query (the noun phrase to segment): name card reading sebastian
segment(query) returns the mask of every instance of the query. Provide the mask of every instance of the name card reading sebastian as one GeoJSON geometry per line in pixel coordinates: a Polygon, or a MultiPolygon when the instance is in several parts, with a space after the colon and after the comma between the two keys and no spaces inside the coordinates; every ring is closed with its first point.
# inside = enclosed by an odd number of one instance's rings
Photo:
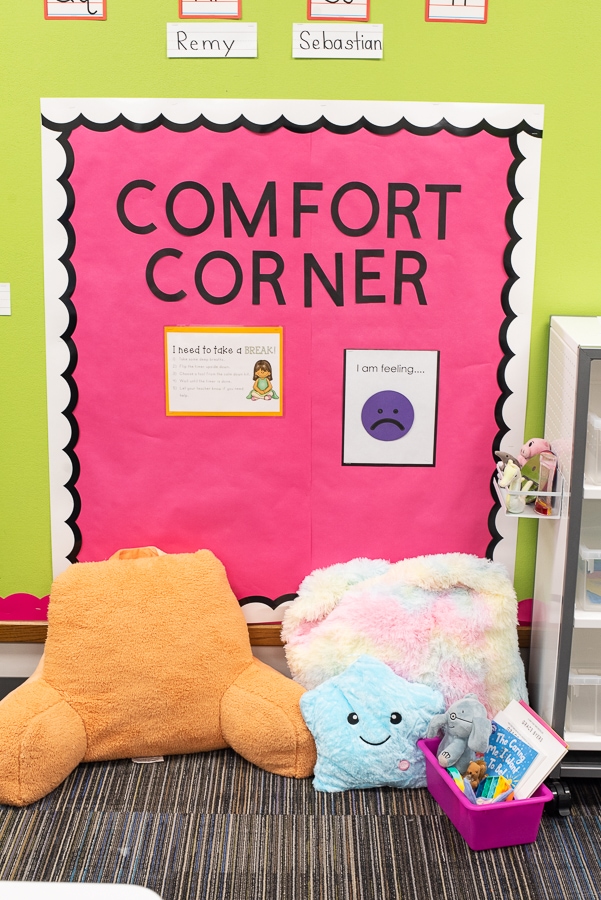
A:
{"type": "Polygon", "coordinates": [[[307,16],[309,20],[331,20],[369,21],[369,6],[370,0],[308,0],[308,11],[307,16]]]}
{"type": "Polygon", "coordinates": [[[45,0],[45,19],[85,19],[106,20],[106,0],[45,0]]]}
{"type": "Polygon", "coordinates": [[[178,23],[167,23],[167,56],[172,58],[199,57],[257,57],[257,23],[245,22],[231,22],[225,23],[215,22],[191,23],[184,24],[178,23]]]}
{"type": "Polygon", "coordinates": [[[220,18],[239,19],[241,16],[241,4],[242,0],[180,0],[180,10],[179,14],[180,18],[220,18]]]}
{"type": "Polygon", "coordinates": [[[293,23],[293,58],[358,58],[379,59],[383,58],[383,24],[368,24],[359,27],[352,23],[323,24],[318,26],[305,23],[293,23]]]}

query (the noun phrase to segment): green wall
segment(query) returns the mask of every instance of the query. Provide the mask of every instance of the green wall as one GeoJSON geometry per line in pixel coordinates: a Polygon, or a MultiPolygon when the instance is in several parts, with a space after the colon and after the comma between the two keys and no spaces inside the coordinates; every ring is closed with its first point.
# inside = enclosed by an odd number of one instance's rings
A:
{"type": "MultiPolygon", "coordinates": [[[[108,21],[44,21],[42,0],[0,4],[0,282],[11,283],[13,315],[0,318],[0,596],[22,591],[42,595],[48,592],[51,580],[45,379],[39,98],[43,96],[196,97],[238,97],[544,103],[545,113],[534,308],[526,434],[527,438],[543,432],[548,322],[551,314],[594,315],[601,310],[599,295],[601,231],[601,176],[598,172],[601,143],[601,7],[551,0],[490,0],[488,25],[424,22],[424,0],[371,0],[371,21],[384,24],[385,60],[291,60],[291,23],[306,20],[306,0],[243,0],[244,20],[258,22],[259,59],[166,59],[166,21],[178,21],[178,0],[108,0],[108,21]]],[[[531,596],[537,524],[521,521],[515,584],[520,598],[531,596]]]]}

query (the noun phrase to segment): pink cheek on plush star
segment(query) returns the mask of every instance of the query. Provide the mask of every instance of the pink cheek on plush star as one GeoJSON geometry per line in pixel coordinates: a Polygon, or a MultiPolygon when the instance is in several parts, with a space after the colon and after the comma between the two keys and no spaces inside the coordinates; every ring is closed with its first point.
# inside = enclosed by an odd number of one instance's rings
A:
{"type": "Polygon", "coordinates": [[[407,771],[410,767],[410,762],[406,760],[401,760],[398,764],[398,768],[402,771],[407,771]]]}

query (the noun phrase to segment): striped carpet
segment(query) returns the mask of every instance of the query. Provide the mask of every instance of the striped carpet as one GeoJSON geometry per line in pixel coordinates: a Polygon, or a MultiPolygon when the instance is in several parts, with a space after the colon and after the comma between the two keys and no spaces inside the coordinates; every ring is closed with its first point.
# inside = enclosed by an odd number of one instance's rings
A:
{"type": "Polygon", "coordinates": [[[122,882],[148,886],[166,900],[383,900],[394,898],[405,900],[581,900],[601,897],[601,784],[594,781],[572,781],[574,804],[572,817],[562,819],[544,815],[536,844],[473,854],[425,790],[411,791],[387,789],[329,794],[314,793],[310,780],[300,781],[273,776],[250,765],[229,750],[210,753],[169,758],[162,764],[137,765],[129,761],[81,765],[60,788],[41,801],[21,810],[0,805],[0,880],[122,882]]]}

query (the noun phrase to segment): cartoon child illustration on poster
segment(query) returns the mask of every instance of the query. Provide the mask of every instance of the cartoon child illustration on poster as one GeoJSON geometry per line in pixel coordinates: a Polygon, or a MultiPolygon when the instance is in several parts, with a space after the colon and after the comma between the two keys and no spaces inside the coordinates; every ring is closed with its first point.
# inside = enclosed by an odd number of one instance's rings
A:
{"type": "Polygon", "coordinates": [[[254,401],[262,399],[264,400],[279,399],[279,398],[272,385],[272,379],[273,377],[271,364],[266,359],[260,359],[255,363],[253,374],[254,383],[251,391],[246,398],[254,401]]]}

